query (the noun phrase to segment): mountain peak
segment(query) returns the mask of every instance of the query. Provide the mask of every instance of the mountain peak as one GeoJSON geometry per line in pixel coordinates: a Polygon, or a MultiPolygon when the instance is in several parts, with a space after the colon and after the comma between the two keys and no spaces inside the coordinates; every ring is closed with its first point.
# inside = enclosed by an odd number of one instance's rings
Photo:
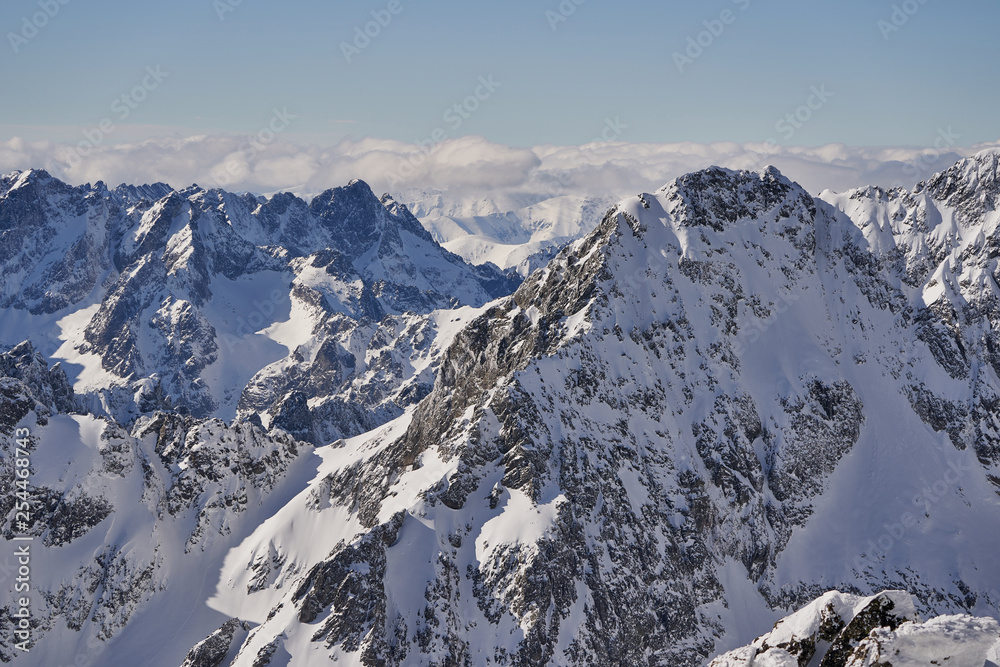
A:
{"type": "Polygon", "coordinates": [[[351,179],[346,185],[332,188],[329,188],[313,198],[312,203],[328,201],[333,201],[338,198],[349,197],[358,197],[369,198],[377,201],[377,197],[365,181],[358,179],[351,179]]]}
{"type": "Polygon", "coordinates": [[[316,196],[309,205],[310,210],[329,228],[359,243],[357,250],[368,247],[378,237],[387,232],[394,234],[399,228],[427,241],[432,241],[432,237],[406,207],[389,196],[377,197],[368,184],[362,180],[354,179],[345,186],[329,189],[316,196]]]}
{"type": "Polygon", "coordinates": [[[144,201],[155,202],[169,195],[174,189],[168,184],[161,182],[157,182],[152,184],[133,185],[122,183],[117,186],[111,191],[116,197],[127,205],[132,205],[140,203],[144,201]]]}
{"type": "Polygon", "coordinates": [[[54,181],[60,182],[43,169],[36,169],[32,168],[25,171],[16,171],[11,173],[8,177],[11,182],[8,192],[11,192],[23,188],[35,186],[41,186],[54,181]]]}
{"type": "Polygon", "coordinates": [[[789,212],[795,204],[814,209],[812,199],[805,190],[785,177],[773,165],[757,171],[735,170],[715,166],[682,176],[663,187],[658,193],[666,196],[679,222],[685,226],[707,226],[720,231],[742,220],[757,220],[767,213],[779,207],[781,212],[789,212]]]}
{"type": "Polygon", "coordinates": [[[988,149],[968,158],[961,160],[948,169],[935,175],[925,182],[917,185],[915,192],[926,192],[935,199],[957,209],[971,221],[980,218],[986,213],[996,209],[1000,200],[1000,149],[988,149]]]}
{"type": "Polygon", "coordinates": [[[42,168],[30,168],[26,170],[18,173],[19,179],[29,180],[30,179],[36,179],[42,181],[50,180],[54,178],[48,171],[42,168]]]}

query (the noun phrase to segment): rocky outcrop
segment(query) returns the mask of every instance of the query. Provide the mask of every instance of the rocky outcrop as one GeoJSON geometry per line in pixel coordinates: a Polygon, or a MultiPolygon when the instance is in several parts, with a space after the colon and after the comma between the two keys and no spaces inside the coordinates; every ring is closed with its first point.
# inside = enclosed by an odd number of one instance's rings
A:
{"type": "Polygon", "coordinates": [[[239,646],[245,638],[249,628],[248,624],[237,619],[231,619],[201,642],[194,646],[187,655],[180,667],[220,667],[226,663],[225,659],[234,645],[239,646]]]}
{"type": "Polygon", "coordinates": [[[878,665],[891,665],[895,667],[914,667],[928,665],[960,665],[964,667],[984,667],[991,651],[1000,650],[1000,624],[991,619],[957,615],[936,617],[922,622],[908,593],[889,591],[870,597],[830,592],[776,624],[772,631],[760,637],[749,646],[732,651],[711,661],[710,667],[765,667],[817,665],[821,667],[874,667],[878,665]]]}

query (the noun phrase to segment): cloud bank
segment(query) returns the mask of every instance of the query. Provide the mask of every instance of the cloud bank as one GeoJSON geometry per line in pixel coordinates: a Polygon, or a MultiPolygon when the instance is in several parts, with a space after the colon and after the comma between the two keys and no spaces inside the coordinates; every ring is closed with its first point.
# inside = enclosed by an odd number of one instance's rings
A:
{"type": "Polygon", "coordinates": [[[868,184],[910,187],[959,159],[998,143],[960,147],[950,133],[942,131],[933,148],[860,148],[836,144],[818,147],[793,147],[770,144],[700,143],[643,144],[611,141],[575,147],[551,146],[520,148],[493,143],[479,136],[467,136],[424,145],[377,139],[346,140],[333,147],[304,146],[284,141],[280,137],[196,136],[180,139],[156,139],[135,143],[69,145],[43,141],[31,142],[16,138],[0,143],[0,173],[41,167],[72,185],[101,180],[112,186],[123,182],[135,184],[161,181],[180,188],[191,184],[262,193],[289,191],[307,197],[357,178],[367,181],[378,192],[404,193],[419,190],[441,191],[459,197],[514,194],[623,196],[657,189],[676,176],[712,165],[758,169],[771,163],[814,194],[828,188],[839,191],[868,184]]]}

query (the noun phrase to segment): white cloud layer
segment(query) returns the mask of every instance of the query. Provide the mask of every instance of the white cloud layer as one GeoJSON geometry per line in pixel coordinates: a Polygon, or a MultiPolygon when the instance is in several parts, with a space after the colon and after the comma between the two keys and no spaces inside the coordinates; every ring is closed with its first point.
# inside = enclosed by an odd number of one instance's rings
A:
{"type": "Polygon", "coordinates": [[[43,141],[31,142],[16,138],[0,143],[0,172],[42,167],[59,178],[73,184],[102,180],[110,185],[162,181],[179,188],[192,184],[265,193],[285,190],[308,196],[360,177],[378,191],[439,190],[456,196],[518,194],[579,194],[623,196],[656,189],[676,176],[712,165],[756,169],[771,164],[815,194],[827,188],[839,191],[867,184],[909,187],[962,157],[996,144],[962,147],[950,145],[955,139],[942,131],[937,148],[858,148],[837,144],[810,148],[761,144],[711,143],[648,144],[609,142],[576,147],[540,146],[528,149],[497,144],[473,135],[426,146],[378,139],[347,140],[331,148],[298,145],[270,136],[268,141],[229,136],[195,136],[183,139],[154,139],[136,143],[68,145],[43,141]]]}

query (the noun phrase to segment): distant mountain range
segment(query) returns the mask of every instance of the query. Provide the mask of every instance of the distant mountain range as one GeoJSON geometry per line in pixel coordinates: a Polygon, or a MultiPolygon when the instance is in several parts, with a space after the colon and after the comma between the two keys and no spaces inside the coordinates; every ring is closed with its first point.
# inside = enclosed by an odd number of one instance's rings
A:
{"type": "Polygon", "coordinates": [[[615,202],[615,198],[604,196],[493,195],[487,198],[456,198],[445,193],[429,191],[408,191],[401,195],[421,222],[444,247],[474,263],[489,262],[505,269],[513,268],[523,277],[544,265],[565,245],[582,237],[597,227],[606,212],[615,202]]]}
{"type": "Polygon", "coordinates": [[[1000,150],[968,158],[910,190],[870,188],[813,196],[775,170],[705,169],[612,205],[591,225],[601,199],[452,206],[430,194],[410,209],[356,181],[307,201],[283,193],[266,199],[198,188],[69,186],[37,170],[0,177],[0,342],[0,480],[13,489],[18,446],[30,461],[29,521],[18,523],[14,495],[0,499],[3,537],[32,536],[32,653],[14,646],[14,602],[0,606],[0,660],[26,665],[105,664],[195,667],[289,665],[704,665],[724,652],[715,665],[884,665],[926,638],[950,665],[996,657],[1000,537],[1000,150]],[[496,262],[477,266],[440,246],[461,227],[463,255],[496,262]]]}

